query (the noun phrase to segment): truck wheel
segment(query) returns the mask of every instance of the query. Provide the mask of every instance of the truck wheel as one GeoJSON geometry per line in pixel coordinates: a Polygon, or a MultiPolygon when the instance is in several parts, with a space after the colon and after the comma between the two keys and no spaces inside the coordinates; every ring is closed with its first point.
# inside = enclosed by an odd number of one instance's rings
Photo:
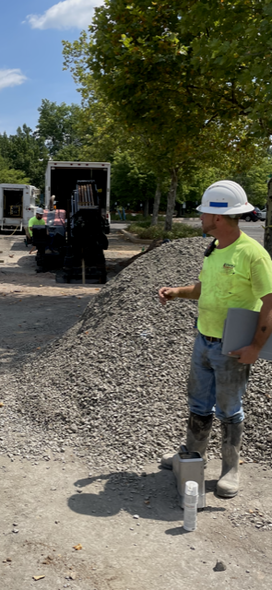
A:
{"type": "Polygon", "coordinates": [[[251,220],[250,214],[249,216],[248,214],[245,218],[245,221],[250,222],[251,220]]]}

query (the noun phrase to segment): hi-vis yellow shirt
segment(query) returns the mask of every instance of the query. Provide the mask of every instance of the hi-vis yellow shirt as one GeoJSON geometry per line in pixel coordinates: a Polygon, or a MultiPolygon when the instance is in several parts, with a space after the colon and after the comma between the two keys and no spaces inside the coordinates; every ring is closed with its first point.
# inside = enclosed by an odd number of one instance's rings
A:
{"type": "Polygon", "coordinates": [[[201,283],[201,293],[198,303],[199,314],[198,319],[198,329],[203,335],[222,338],[224,324],[227,314],[228,308],[243,308],[256,311],[260,311],[262,304],[261,298],[272,292],[272,262],[268,253],[258,242],[241,232],[240,236],[232,245],[222,249],[215,248],[210,257],[205,257],[202,269],[199,276],[201,283]]]}
{"type": "Polygon", "coordinates": [[[31,218],[30,219],[28,223],[28,228],[31,239],[33,235],[32,227],[34,226],[45,225],[45,221],[42,217],[42,219],[37,219],[37,217],[35,216],[31,218]]]}

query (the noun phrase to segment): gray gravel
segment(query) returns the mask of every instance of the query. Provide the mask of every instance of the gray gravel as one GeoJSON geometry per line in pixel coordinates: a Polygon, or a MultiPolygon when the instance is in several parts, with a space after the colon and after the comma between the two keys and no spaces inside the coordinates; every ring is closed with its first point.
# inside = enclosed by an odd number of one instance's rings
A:
{"type": "Polygon", "coordinates": [[[265,513],[264,511],[257,508],[244,510],[246,511],[234,508],[234,510],[228,517],[234,526],[238,527],[241,526],[252,526],[262,531],[267,530],[272,531],[272,520],[270,515],[265,513]]]}
{"type": "MultiPolygon", "coordinates": [[[[188,284],[197,279],[202,263],[204,250],[210,240],[201,238],[190,238],[163,245],[140,258],[109,282],[89,304],[78,322],[61,338],[37,353],[33,354],[12,373],[2,375],[2,400],[5,406],[0,409],[0,452],[36,460],[41,457],[48,460],[70,446],[94,468],[105,466],[109,469],[120,470],[124,468],[140,469],[146,461],[160,458],[165,451],[176,449],[184,438],[188,413],[186,398],[186,385],[194,337],[194,324],[198,309],[195,302],[178,300],[161,307],[157,293],[159,286],[188,284]]],[[[242,453],[243,460],[271,464],[271,383],[272,379],[271,364],[265,361],[258,361],[252,370],[248,392],[245,398],[246,425],[242,453]]],[[[220,456],[220,428],[216,420],[209,448],[211,457],[220,456]]]]}

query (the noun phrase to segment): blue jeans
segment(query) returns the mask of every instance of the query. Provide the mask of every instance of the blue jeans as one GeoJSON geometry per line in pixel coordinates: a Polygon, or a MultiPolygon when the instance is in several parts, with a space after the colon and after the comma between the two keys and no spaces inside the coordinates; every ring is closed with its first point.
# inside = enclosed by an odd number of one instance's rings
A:
{"type": "Polygon", "coordinates": [[[210,342],[202,335],[199,332],[196,339],[192,356],[190,373],[188,385],[188,400],[190,411],[201,416],[207,416],[215,412],[217,418],[224,422],[231,423],[239,423],[244,419],[244,415],[242,405],[242,397],[246,390],[250,369],[250,365],[245,365],[238,363],[236,358],[226,356],[221,354],[222,342],[210,342]]]}

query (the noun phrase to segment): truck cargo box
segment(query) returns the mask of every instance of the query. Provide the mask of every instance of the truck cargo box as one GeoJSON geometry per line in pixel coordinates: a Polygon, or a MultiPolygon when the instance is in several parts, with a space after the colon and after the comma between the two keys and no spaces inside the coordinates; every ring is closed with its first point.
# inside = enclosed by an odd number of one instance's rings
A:
{"type": "Polygon", "coordinates": [[[47,167],[45,179],[46,180],[45,193],[45,207],[50,209],[54,202],[57,209],[69,210],[67,204],[77,187],[78,182],[87,181],[93,181],[99,198],[99,207],[102,217],[105,221],[105,225],[109,228],[110,224],[110,163],[100,162],[61,162],[49,161],[47,167]]]}

